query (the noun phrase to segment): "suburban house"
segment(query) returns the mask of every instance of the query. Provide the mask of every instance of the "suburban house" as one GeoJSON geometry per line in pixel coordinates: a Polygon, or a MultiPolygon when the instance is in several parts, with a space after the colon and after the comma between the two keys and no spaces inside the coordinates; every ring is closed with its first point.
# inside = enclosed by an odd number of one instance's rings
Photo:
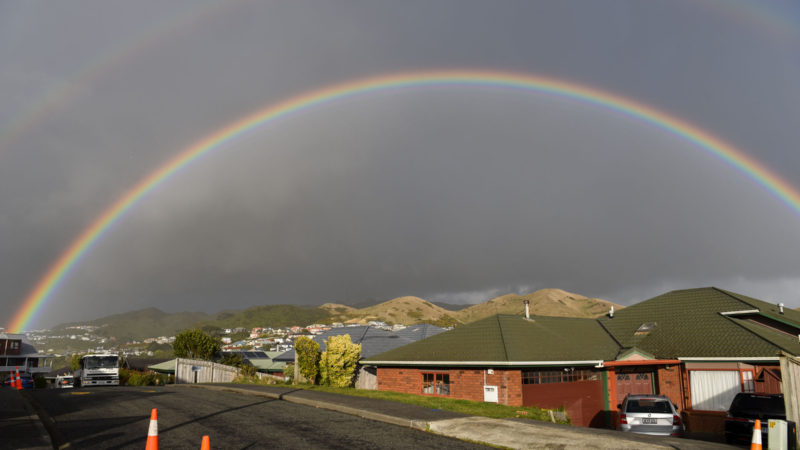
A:
{"type": "Polygon", "coordinates": [[[739,392],[781,392],[779,354],[800,355],[800,312],[717,288],[701,288],[670,292],[595,319],[501,315],[493,316],[381,354],[362,359],[361,365],[377,367],[377,389],[548,408],[564,407],[573,424],[596,427],[615,427],[617,406],[628,393],[666,394],[678,407],[690,431],[721,433],[725,414],[734,395],[739,392]]]}
{"type": "Polygon", "coordinates": [[[54,356],[50,355],[39,354],[35,348],[29,343],[25,341],[25,334],[4,333],[0,328],[0,373],[8,373],[19,369],[20,374],[24,373],[30,375],[41,374],[45,374],[51,371],[52,360],[54,356]]]}
{"type": "MultiPolygon", "coordinates": [[[[384,330],[370,326],[350,326],[342,328],[334,328],[312,337],[313,341],[319,343],[321,351],[325,351],[325,341],[332,336],[349,335],[352,342],[362,346],[362,358],[367,358],[444,332],[444,328],[428,324],[417,324],[405,328],[396,332],[384,330]]],[[[360,366],[356,379],[356,387],[363,389],[377,389],[376,367],[371,366],[360,366]]],[[[275,358],[275,362],[294,363],[295,353],[293,349],[275,358]]]]}

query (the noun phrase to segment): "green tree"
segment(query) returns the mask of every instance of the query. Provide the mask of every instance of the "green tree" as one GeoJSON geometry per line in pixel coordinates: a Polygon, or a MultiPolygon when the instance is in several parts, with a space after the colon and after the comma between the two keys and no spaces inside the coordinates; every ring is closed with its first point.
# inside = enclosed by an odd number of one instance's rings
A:
{"type": "Polygon", "coordinates": [[[73,354],[70,360],[70,366],[73,371],[77,370],[81,368],[81,364],[80,359],[81,361],[82,354],[73,354]]]}
{"type": "Polygon", "coordinates": [[[240,367],[244,362],[243,356],[239,353],[226,353],[217,361],[221,364],[236,367],[240,367]]]}
{"type": "Polygon", "coordinates": [[[326,351],[322,353],[319,365],[320,371],[321,384],[331,385],[338,387],[348,387],[352,385],[357,364],[361,356],[361,345],[352,343],[350,335],[346,334],[345,335],[331,336],[326,342],[326,351]]]}
{"type": "Polygon", "coordinates": [[[208,335],[199,329],[192,329],[184,331],[177,335],[173,345],[173,351],[176,357],[183,358],[191,358],[207,360],[211,360],[221,351],[221,343],[219,339],[208,335]]]}
{"type": "Polygon", "coordinates": [[[305,336],[301,336],[295,341],[294,346],[297,355],[300,374],[313,384],[316,384],[316,379],[319,372],[320,348],[319,344],[315,342],[311,339],[305,336]]]}
{"type": "Polygon", "coordinates": [[[294,378],[294,364],[292,363],[288,363],[285,367],[283,372],[284,374],[285,382],[288,384],[293,384],[294,378]]]}

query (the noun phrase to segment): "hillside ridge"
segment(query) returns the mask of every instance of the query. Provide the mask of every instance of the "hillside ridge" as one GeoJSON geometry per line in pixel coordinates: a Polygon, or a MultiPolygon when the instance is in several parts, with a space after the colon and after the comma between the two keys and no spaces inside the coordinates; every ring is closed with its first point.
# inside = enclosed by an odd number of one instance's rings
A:
{"type": "Polygon", "coordinates": [[[83,324],[98,326],[96,333],[101,336],[119,339],[143,339],[149,337],[173,335],[183,329],[204,327],[223,328],[270,326],[278,327],[338,322],[353,324],[366,324],[371,321],[408,325],[428,323],[444,327],[455,326],[475,321],[496,314],[524,315],[524,299],[529,301],[531,315],[593,318],[607,313],[611,306],[621,310],[623,306],[601,299],[588,297],[558,289],[543,289],[523,295],[507,294],[456,311],[443,308],[425,299],[411,295],[398,297],[371,306],[356,308],[344,304],[328,302],[316,307],[288,305],[260,305],[238,310],[227,310],[214,314],[196,312],[166,313],[154,307],[104,317],[86,322],[76,322],[58,325],[54,330],[83,324]]]}

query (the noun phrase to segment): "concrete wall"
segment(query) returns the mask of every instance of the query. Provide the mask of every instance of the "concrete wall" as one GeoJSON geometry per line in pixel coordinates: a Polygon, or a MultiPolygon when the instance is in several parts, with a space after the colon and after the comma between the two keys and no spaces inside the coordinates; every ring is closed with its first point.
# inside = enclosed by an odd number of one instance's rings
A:
{"type": "Polygon", "coordinates": [[[180,384],[203,383],[220,383],[231,382],[239,373],[239,369],[232,367],[207,361],[178,358],[176,361],[175,376],[175,383],[180,384]]]}

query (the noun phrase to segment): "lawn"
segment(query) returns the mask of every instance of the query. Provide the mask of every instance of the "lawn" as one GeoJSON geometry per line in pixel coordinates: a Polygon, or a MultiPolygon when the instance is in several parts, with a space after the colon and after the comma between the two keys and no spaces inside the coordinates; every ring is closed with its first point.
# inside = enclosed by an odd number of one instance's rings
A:
{"type": "MultiPolygon", "coordinates": [[[[509,406],[493,403],[480,402],[442,397],[425,396],[385,391],[313,385],[307,384],[300,384],[293,387],[304,389],[320,391],[338,394],[366,397],[422,406],[426,408],[444,410],[470,415],[494,418],[523,418],[544,421],[552,421],[549,411],[535,407],[509,406]]],[[[561,412],[554,417],[558,423],[570,423],[558,418],[565,413],[561,412]]],[[[239,381],[246,383],[254,383],[251,381],[239,381]]]]}

